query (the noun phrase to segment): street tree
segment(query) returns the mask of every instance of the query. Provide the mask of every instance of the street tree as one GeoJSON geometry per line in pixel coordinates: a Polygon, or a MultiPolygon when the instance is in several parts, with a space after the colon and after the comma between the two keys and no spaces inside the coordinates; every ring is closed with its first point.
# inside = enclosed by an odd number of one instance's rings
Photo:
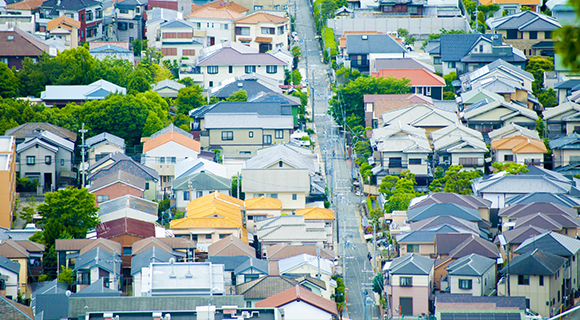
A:
{"type": "Polygon", "coordinates": [[[529,170],[525,164],[521,164],[513,162],[506,163],[502,163],[496,162],[492,164],[492,166],[499,171],[504,171],[507,173],[505,174],[515,175],[529,172],[529,170]]]}
{"type": "Polygon", "coordinates": [[[441,167],[437,167],[434,174],[435,178],[431,183],[429,187],[432,192],[446,192],[462,194],[472,194],[472,180],[481,176],[484,174],[479,170],[463,170],[463,165],[451,165],[445,172],[441,167]]]}
{"type": "Polygon", "coordinates": [[[399,176],[393,175],[388,175],[384,177],[379,186],[379,192],[384,194],[386,201],[384,210],[388,213],[398,210],[405,210],[409,207],[410,200],[422,194],[417,192],[413,189],[416,184],[415,175],[409,171],[403,171],[399,176]]]}
{"type": "Polygon", "coordinates": [[[205,104],[205,100],[203,96],[203,89],[199,85],[195,85],[191,87],[186,87],[179,90],[177,97],[177,113],[188,115],[189,111],[197,108],[205,104]]]}

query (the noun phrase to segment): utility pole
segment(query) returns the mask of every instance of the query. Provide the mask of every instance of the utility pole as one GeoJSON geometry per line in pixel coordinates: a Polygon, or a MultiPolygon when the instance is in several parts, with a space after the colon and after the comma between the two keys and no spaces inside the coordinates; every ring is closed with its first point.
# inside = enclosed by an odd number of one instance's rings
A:
{"type": "Polygon", "coordinates": [[[240,194],[240,181],[241,173],[239,173],[237,177],[237,198],[240,199],[241,199],[240,194]]]}
{"type": "Polygon", "coordinates": [[[85,160],[86,149],[85,140],[85,133],[89,131],[85,129],[84,128],[84,123],[82,123],[82,128],[78,131],[81,132],[82,143],[81,148],[82,161],[81,165],[82,183],[82,187],[84,188],[86,184],[86,175],[85,160]]]}

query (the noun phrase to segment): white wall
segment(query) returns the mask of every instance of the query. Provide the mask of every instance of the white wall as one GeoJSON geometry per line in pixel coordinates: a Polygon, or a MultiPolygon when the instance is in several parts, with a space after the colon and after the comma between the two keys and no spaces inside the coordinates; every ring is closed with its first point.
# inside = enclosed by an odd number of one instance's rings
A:
{"type": "Polygon", "coordinates": [[[321,309],[315,307],[305,302],[299,301],[294,301],[283,306],[285,314],[284,320],[304,320],[306,314],[309,320],[330,320],[333,318],[331,314],[321,309]]]}

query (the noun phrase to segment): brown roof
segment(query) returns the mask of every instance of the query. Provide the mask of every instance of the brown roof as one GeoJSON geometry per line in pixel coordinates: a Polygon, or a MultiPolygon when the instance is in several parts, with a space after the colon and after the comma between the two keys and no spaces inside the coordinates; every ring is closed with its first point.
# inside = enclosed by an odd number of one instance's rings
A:
{"type": "Polygon", "coordinates": [[[235,11],[227,9],[221,9],[209,7],[200,7],[201,8],[194,10],[192,6],[192,12],[184,17],[201,18],[208,18],[217,19],[234,20],[243,17],[244,15],[235,11]]]}
{"type": "Polygon", "coordinates": [[[12,258],[29,258],[29,252],[22,246],[15,241],[11,239],[4,239],[0,245],[0,256],[11,259],[12,258]]]}
{"type": "Polygon", "coordinates": [[[256,257],[255,249],[247,244],[243,242],[239,238],[232,235],[230,235],[212,244],[208,248],[208,256],[241,256],[246,255],[252,257],[256,257]]]}
{"type": "Polygon", "coordinates": [[[28,252],[44,252],[45,249],[45,245],[28,240],[15,240],[18,244],[25,248],[28,252]]]}
{"type": "Polygon", "coordinates": [[[57,239],[55,242],[55,250],[58,251],[80,251],[80,250],[95,240],[93,239],[57,239]]]}
{"type": "Polygon", "coordinates": [[[121,253],[122,247],[120,243],[111,240],[105,239],[95,239],[90,243],[86,246],[81,249],[80,252],[81,255],[94,249],[98,247],[106,250],[112,253],[114,252],[121,253]]]}
{"type": "Polygon", "coordinates": [[[96,229],[98,238],[103,238],[108,239],[122,235],[130,235],[143,238],[151,237],[155,237],[155,227],[154,223],[144,221],[125,217],[122,218],[105,222],[98,225],[96,229]]]}
{"type": "Polygon", "coordinates": [[[270,275],[253,280],[236,286],[236,294],[243,295],[245,299],[264,299],[275,295],[284,291],[295,287],[298,283],[297,281],[281,276],[274,276],[270,275]]]}
{"type": "Polygon", "coordinates": [[[48,52],[49,48],[48,46],[30,34],[15,27],[13,31],[0,31],[0,56],[21,56],[19,57],[41,56],[43,52],[48,52]]]}
{"type": "Polygon", "coordinates": [[[158,238],[150,237],[152,238],[147,238],[133,243],[132,248],[132,255],[136,255],[152,247],[155,247],[163,250],[169,253],[173,253],[173,248],[167,244],[160,240],[162,238],[158,238]]]}
{"type": "Polygon", "coordinates": [[[40,8],[44,1],[45,0],[27,0],[19,2],[18,2],[6,5],[6,9],[21,10],[33,10],[39,8],[40,8]]]}
{"type": "Polygon", "coordinates": [[[17,309],[18,311],[7,309],[2,307],[5,313],[3,313],[3,319],[18,320],[34,320],[34,314],[32,308],[23,304],[2,297],[0,300],[0,304],[5,304],[3,303],[9,304],[11,308],[17,309]]]}
{"type": "MultiPolygon", "coordinates": [[[[6,131],[5,135],[13,136],[17,139],[24,139],[30,136],[36,135],[35,131],[41,130],[45,130],[50,132],[60,137],[76,143],[77,136],[76,132],[48,123],[39,123],[29,122],[8,130],[6,131]]],[[[2,50],[0,47],[0,51],[2,50]]]]}
{"type": "MultiPolygon", "coordinates": [[[[316,256],[317,254],[317,246],[294,245],[290,245],[282,243],[272,246],[266,248],[266,255],[269,260],[278,260],[287,258],[302,254],[308,254],[316,256]]],[[[326,258],[332,260],[335,258],[334,254],[330,251],[324,248],[320,248],[320,254],[322,258],[326,258]]]]}
{"type": "Polygon", "coordinates": [[[443,254],[444,255],[448,254],[467,238],[471,237],[471,233],[442,233],[435,235],[435,253],[439,255],[443,254]]]}
{"type": "Polygon", "coordinates": [[[73,28],[80,29],[81,25],[80,21],[74,19],[64,15],[47,22],[47,30],[51,30],[60,26],[61,26],[69,30],[73,30],[73,28]]]}
{"type": "MultiPolygon", "coordinates": [[[[238,13],[242,13],[247,12],[250,10],[240,5],[235,2],[231,1],[226,2],[222,0],[217,0],[205,4],[201,6],[202,8],[207,7],[215,8],[216,9],[226,9],[234,11],[238,13]]],[[[200,9],[196,7],[195,10],[192,4],[192,11],[200,9]]]]}
{"type": "Polygon", "coordinates": [[[531,138],[521,135],[518,135],[492,141],[491,144],[492,149],[497,150],[510,150],[515,154],[538,153],[546,153],[547,150],[544,144],[541,140],[531,138]]]}
{"type": "Polygon", "coordinates": [[[460,243],[451,251],[447,257],[441,260],[437,260],[435,263],[437,267],[453,259],[458,259],[473,253],[475,253],[485,257],[492,258],[494,259],[500,257],[500,255],[497,246],[490,242],[478,236],[470,235],[470,237],[467,237],[464,241],[460,243]]]}
{"type": "Polygon", "coordinates": [[[263,12],[256,12],[252,14],[242,18],[237,19],[235,23],[252,24],[256,24],[260,22],[268,22],[277,24],[287,22],[289,19],[285,17],[282,17],[275,15],[263,12]]]}
{"type": "Polygon", "coordinates": [[[296,286],[256,303],[256,307],[260,308],[261,307],[280,307],[297,300],[303,302],[307,303],[334,315],[338,315],[338,311],[335,302],[317,295],[309,290],[297,284],[296,286]]]}
{"type": "Polygon", "coordinates": [[[149,140],[144,143],[143,148],[143,153],[147,152],[164,144],[170,141],[172,141],[195,151],[200,152],[200,142],[197,141],[189,137],[183,135],[175,131],[171,130],[171,131],[165,133],[161,135],[149,140]]]}

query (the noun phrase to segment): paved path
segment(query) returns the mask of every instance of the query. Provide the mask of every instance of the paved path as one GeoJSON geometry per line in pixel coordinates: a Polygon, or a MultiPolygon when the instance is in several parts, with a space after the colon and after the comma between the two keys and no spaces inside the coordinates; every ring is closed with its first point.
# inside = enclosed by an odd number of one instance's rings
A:
{"type": "Polygon", "coordinates": [[[327,113],[329,100],[332,93],[328,78],[329,66],[322,63],[321,58],[320,46],[315,38],[314,22],[312,17],[310,3],[306,0],[291,0],[291,12],[296,12],[296,29],[299,39],[302,39],[301,49],[303,57],[299,67],[304,69],[309,74],[303,76],[309,81],[313,105],[314,123],[317,134],[317,140],[325,166],[327,177],[327,182],[333,197],[333,208],[337,215],[339,240],[337,253],[346,264],[345,285],[347,289],[347,308],[345,317],[354,319],[379,319],[378,308],[373,305],[369,305],[366,318],[363,302],[367,300],[362,290],[367,290],[369,296],[372,296],[371,282],[374,275],[367,257],[368,251],[367,244],[363,241],[359,211],[359,205],[363,199],[351,192],[351,175],[352,166],[345,157],[345,143],[343,138],[332,119],[327,113]],[[343,248],[346,252],[343,258],[343,248]],[[334,149],[336,156],[332,156],[334,149]]]}

